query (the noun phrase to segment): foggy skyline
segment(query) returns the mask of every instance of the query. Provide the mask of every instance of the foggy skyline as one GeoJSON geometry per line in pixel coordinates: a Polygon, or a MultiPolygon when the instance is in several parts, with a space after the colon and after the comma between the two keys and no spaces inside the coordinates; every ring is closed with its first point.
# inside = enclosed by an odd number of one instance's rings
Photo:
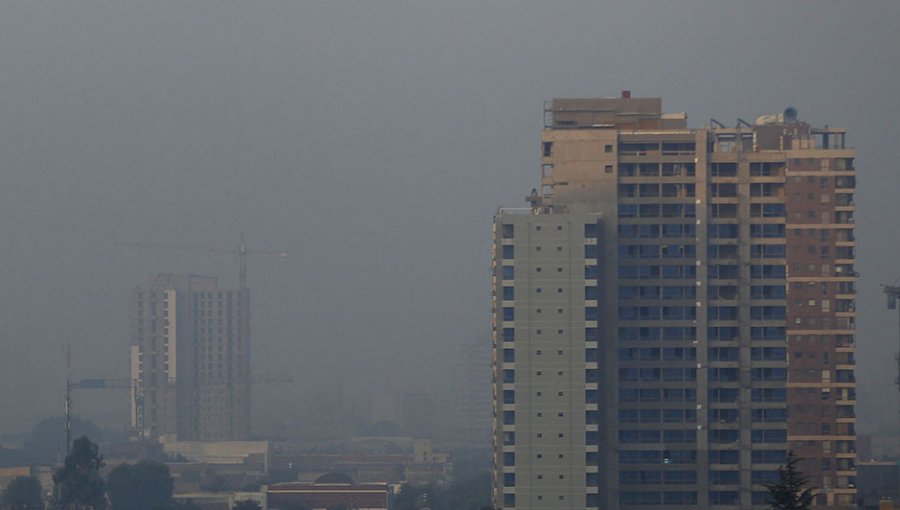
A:
{"type": "MultiPolygon", "coordinates": [[[[848,143],[858,150],[857,223],[859,432],[897,421],[896,363],[897,323],[878,286],[900,276],[895,233],[900,179],[895,162],[894,122],[900,117],[898,35],[900,5],[895,2],[841,3],[607,2],[603,3],[453,2],[424,4],[396,2],[34,2],[23,0],[0,4],[0,276],[0,406],[0,432],[21,432],[46,415],[62,413],[63,344],[72,342],[75,377],[114,377],[128,374],[128,292],[156,272],[191,272],[218,276],[224,286],[236,285],[237,261],[231,257],[115,247],[117,241],[233,246],[243,231],[251,248],[289,250],[291,258],[250,257],[254,372],[292,372],[296,383],[255,390],[256,422],[302,417],[304,401],[343,382],[347,394],[366,395],[388,388],[437,389],[448,385],[458,347],[475,339],[490,340],[490,219],[498,206],[525,206],[523,198],[539,181],[542,104],[551,98],[612,96],[627,88],[637,97],[660,96],[665,112],[687,111],[689,127],[701,126],[712,116],[727,125],[796,106],[803,121],[848,128],[848,143]]],[[[117,392],[78,394],[75,412],[102,425],[122,429],[127,423],[127,397],[117,392]]]]}

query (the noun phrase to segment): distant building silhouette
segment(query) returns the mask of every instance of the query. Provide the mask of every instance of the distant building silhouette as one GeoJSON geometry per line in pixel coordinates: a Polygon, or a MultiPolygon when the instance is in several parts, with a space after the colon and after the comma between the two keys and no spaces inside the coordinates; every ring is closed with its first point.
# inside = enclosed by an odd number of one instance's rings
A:
{"type": "Polygon", "coordinates": [[[132,396],[132,425],[140,436],[154,439],[164,436],[182,441],[246,440],[249,435],[250,318],[248,289],[225,289],[218,287],[216,278],[193,275],[159,274],[149,279],[146,285],[132,290],[131,315],[131,376],[137,387],[132,396]]]}
{"type": "Polygon", "coordinates": [[[490,339],[481,339],[467,343],[461,347],[454,371],[454,397],[453,420],[455,432],[458,440],[473,446],[486,446],[490,445],[492,405],[491,372],[490,356],[491,352],[490,339]]]}

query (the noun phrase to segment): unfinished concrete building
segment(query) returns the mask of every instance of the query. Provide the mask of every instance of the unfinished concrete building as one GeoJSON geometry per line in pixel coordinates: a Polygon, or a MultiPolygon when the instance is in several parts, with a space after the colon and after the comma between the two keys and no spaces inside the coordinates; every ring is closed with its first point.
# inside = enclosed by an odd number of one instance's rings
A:
{"type": "Polygon", "coordinates": [[[132,426],[138,436],[153,439],[164,438],[183,441],[247,440],[249,435],[250,376],[249,297],[247,289],[225,289],[218,287],[216,278],[193,275],[158,274],[148,280],[147,285],[132,290],[131,305],[131,377],[136,386],[132,396],[132,426]]]}

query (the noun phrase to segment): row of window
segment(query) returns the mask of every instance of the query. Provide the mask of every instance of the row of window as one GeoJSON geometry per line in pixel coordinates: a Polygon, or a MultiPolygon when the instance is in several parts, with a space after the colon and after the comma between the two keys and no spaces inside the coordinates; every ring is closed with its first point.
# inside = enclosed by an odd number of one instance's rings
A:
{"type": "Polygon", "coordinates": [[[697,391],[692,388],[648,388],[644,389],[630,388],[623,388],[619,390],[619,402],[624,403],[632,403],[636,402],[645,403],[656,403],[660,402],[669,403],[692,403],[696,402],[697,391]]]}
{"type": "Polygon", "coordinates": [[[647,239],[670,238],[687,238],[692,239],[696,238],[696,225],[692,223],[688,224],[667,224],[657,225],[619,224],[617,230],[619,239],[647,239]]]}
{"type": "Polygon", "coordinates": [[[696,245],[692,244],[658,245],[651,244],[635,245],[624,245],[620,244],[618,248],[618,257],[623,260],[646,259],[692,259],[696,258],[696,245]]]}
{"type": "Polygon", "coordinates": [[[678,485],[692,485],[697,483],[697,471],[678,471],[674,470],[660,471],[649,470],[633,471],[628,471],[624,470],[619,472],[619,483],[624,484],[655,484],[678,485]]]}
{"type": "Polygon", "coordinates": [[[632,347],[627,348],[620,348],[618,351],[618,361],[658,361],[661,359],[665,361],[696,361],[696,348],[668,347],[661,348],[655,347],[642,347],[638,348],[632,347]]]}
{"type": "Polygon", "coordinates": [[[618,278],[623,279],[655,280],[664,279],[695,279],[697,266],[693,265],[623,265],[618,267],[618,278]]]}
{"type": "Polygon", "coordinates": [[[617,210],[619,219],[628,218],[692,218],[696,217],[696,204],[619,204],[617,210]]]}
{"type": "Polygon", "coordinates": [[[618,419],[619,423],[695,423],[697,419],[696,409],[620,409],[618,413],[618,419]]]}
{"type": "Polygon", "coordinates": [[[620,306],[618,309],[618,320],[625,321],[639,320],[643,321],[660,320],[696,320],[697,316],[697,308],[694,306],[665,306],[661,307],[643,306],[620,306]]]}
{"type": "Polygon", "coordinates": [[[679,286],[635,285],[624,285],[618,287],[618,298],[621,300],[642,299],[646,300],[663,299],[669,300],[680,299],[688,299],[692,300],[696,298],[696,285],[679,286]]]}
{"type": "MultiPolygon", "coordinates": [[[[672,341],[688,340],[692,341],[696,339],[696,327],[619,327],[618,332],[618,340],[623,341],[657,341],[661,340],[672,341]]],[[[779,326],[767,326],[765,327],[750,327],[750,340],[786,340],[786,328],[779,326]]],[[[720,326],[707,328],[707,338],[711,341],[735,341],[739,339],[740,329],[735,326],[720,326]]],[[[591,331],[596,331],[596,328],[591,328],[591,331]]]]}

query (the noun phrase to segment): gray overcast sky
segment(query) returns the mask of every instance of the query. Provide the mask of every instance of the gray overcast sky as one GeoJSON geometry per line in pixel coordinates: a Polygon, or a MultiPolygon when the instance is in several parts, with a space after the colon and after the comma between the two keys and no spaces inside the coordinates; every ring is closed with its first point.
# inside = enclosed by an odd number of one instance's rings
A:
{"type": "MultiPolygon", "coordinates": [[[[628,88],[637,96],[661,96],[666,111],[688,111],[690,125],[699,126],[712,116],[728,124],[793,105],[810,122],[846,127],[859,154],[858,223],[860,431],[896,419],[893,354],[898,349],[896,317],[887,311],[877,285],[900,276],[896,217],[900,206],[896,159],[900,80],[900,2],[775,1],[585,2],[467,1],[423,2],[259,1],[3,1],[0,5],[0,405],[0,433],[24,430],[41,417],[62,411],[62,344],[72,341],[78,376],[125,376],[129,290],[155,271],[217,273],[227,284],[235,282],[236,262],[230,258],[115,248],[115,240],[230,245],[244,231],[252,246],[289,248],[292,259],[251,259],[255,371],[293,371],[297,388],[272,387],[256,407],[264,417],[291,418],[309,395],[346,380],[345,391],[361,395],[387,387],[446,385],[458,346],[489,333],[490,218],[498,205],[519,206],[538,179],[542,103],[554,96],[603,96],[628,88]]],[[[122,429],[125,396],[80,395],[84,416],[122,429]]]]}

